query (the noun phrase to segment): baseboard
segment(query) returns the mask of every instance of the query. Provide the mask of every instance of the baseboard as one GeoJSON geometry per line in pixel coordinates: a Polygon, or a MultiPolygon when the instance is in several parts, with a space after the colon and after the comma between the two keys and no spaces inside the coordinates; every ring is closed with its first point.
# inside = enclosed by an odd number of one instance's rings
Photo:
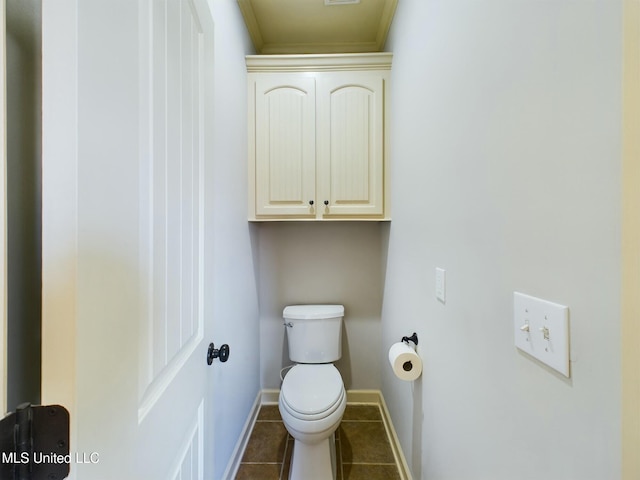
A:
{"type": "Polygon", "coordinates": [[[278,389],[263,389],[261,393],[261,403],[264,405],[271,405],[278,404],[279,400],[279,396],[280,390],[278,389]]]}
{"type": "Polygon", "coordinates": [[[399,470],[400,475],[403,480],[412,480],[413,478],[407,463],[394,427],[390,417],[390,413],[387,407],[381,392],[379,392],[379,403],[382,413],[383,422],[390,437],[390,442],[399,470]]]}
{"type": "Polygon", "coordinates": [[[263,392],[259,391],[257,396],[246,420],[227,467],[223,475],[223,478],[228,480],[233,479],[236,477],[241,461],[259,412],[262,401],[263,392]]]}
{"type": "Polygon", "coordinates": [[[381,397],[381,392],[378,390],[347,390],[347,404],[374,404],[379,405],[381,397]]]}

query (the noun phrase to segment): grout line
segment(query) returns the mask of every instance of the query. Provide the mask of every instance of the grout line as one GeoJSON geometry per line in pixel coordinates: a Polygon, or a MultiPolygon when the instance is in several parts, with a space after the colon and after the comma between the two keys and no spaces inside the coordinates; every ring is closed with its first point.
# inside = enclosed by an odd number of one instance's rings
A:
{"type": "Polygon", "coordinates": [[[290,447],[291,440],[290,439],[288,434],[287,439],[287,440],[285,444],[285,447],[281,464],[281,468],[279,478],[281,480],[285,480],[283,477],[285,469],[285,466],[287,458],[287,453],[290,447]]]}
{"type": "Polygon", "coordinates": [[[336,429],[336,434],[338,438],[339,442],[339,446],[338,450],[339,460],[340,475],[340,479],[343,480],[345,479],[344,472],[344,466],[342,450],[343,448],[343,444],[340,433],[340,428],[336,429]]]}
{"type": "Polygon", "coordinates": [[[344,420],[344,419],[340,422],[343,423],[385,423],[381,420],[371,420],[361,419],[363,420],[357,419],[352,419],[344,420]]]}

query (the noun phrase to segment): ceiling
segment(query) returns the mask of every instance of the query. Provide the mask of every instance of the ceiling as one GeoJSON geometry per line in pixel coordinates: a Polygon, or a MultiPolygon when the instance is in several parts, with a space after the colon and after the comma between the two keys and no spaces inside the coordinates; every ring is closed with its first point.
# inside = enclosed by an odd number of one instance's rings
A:
{"type": "Polygon", "coordinates": [[[375,52],[382,51],[398,0],[237,0],[257,53],[262,54],[338,53],[375,52]]]}

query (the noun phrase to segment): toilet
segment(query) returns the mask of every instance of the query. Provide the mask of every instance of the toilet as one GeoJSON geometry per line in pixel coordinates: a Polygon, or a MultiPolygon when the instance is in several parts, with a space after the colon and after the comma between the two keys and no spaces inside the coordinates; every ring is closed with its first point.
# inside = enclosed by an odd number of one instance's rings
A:
{"type": "Polygon", "coordinates": [[[289,350],[289,357],[295,364],[284,377],[279,397],[279,408],[285,427],[295,440],[289,476],[290,480],[336,480],[335,432],[339,425],[346,407],[346,394],[341,375],[333,363],[341,357],[341,337],[344,309],[343,305],[295,305],[285,307],[283,314],[289,350]]]}

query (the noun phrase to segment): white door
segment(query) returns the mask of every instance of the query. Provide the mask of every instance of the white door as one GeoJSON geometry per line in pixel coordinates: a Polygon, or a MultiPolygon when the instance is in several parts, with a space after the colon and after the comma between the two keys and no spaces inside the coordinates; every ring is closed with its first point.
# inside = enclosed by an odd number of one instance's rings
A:
{"type": "Polygon", "coordinates": [[[211,478],[211,424],[204,428],[210,407],[205,396],[208,368],[206,362],[211,306],[210,289],[210,203],[206,197],[211,181],[209,169],[213,38],[211,15],[205,0],[61,0],[43,3],[43,403],[66,405],[71,415],[71,479],[185,480],[211,478]]]}
{"type": "Polygon", "coordinates": [[[6,262],[7,258],[6,245],[6,129],[6,34],[5,7],[5,0],[0,0],[0,418],[6,412],[7,392],[7,286],[6,282],[7,276],[7,269],[6,262]]]}

